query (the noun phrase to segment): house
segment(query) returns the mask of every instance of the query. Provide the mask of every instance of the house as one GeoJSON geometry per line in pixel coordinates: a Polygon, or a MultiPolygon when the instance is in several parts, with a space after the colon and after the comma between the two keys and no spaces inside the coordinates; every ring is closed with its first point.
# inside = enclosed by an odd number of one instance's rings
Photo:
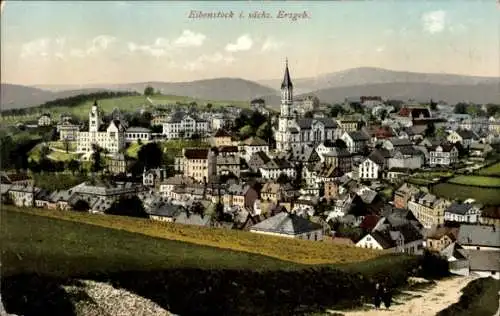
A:
{"type": "Polygon", "coordinates": [[[38,126],[51,126],[52,124],[51,114],[49,113],[43,113],[38,119],[38,126]]]}
{"type": "Polygon", "coordinates": [[[259,152],[263,152],[266,154],[270,153],[269,152],[269,146],[267,142],[262,139],[258,137],[250,137],[240,142],[239,147],[239,151],[242,157],[247,161],[248,161],[253,154],[259,152]]]}
{"type": "Polygon", "coordinates": [[[219,154],[216,158],[216,169],[218,175],[230,175],[234,176],[238,179],[240,177],[241,167],[240,158],[238,154],[227,155],[223,154],[219,154]]]}
{"type": "Polygon", "coordinates": [[[225,205],[233,206],[237,206],[241,209],[250,208],[254,206],[256,200],[258,200],[258,192],[252,187],[250,185],[232,184],[227,188],[226,193],[223,198],[224,204],[225,205]]]}
{"type": "Polygon", "coordinates": [[[286,198],[293,196],[293,188],[289,183],[285,184],[281,184],[274,182],[266,182],[263,186],[260,193],[262,201],[271,201],[277,203],[281,201],[286,198]]]}
{"type": "Polygon", "coordinates": [[[351,116],[344,116],[342,117],[337,119],[336,122],[341,131],[346,132],[357,131],[360,123],[360,121],[357,117],[351,116]]]}
{"type": "Polygon", "coordinates": [[[439,198],[429,193],[423,193],[416,196],[413,196],[409,202],[408,200],[408,209],[413,213],[416,218],[425,228],[429,228],[436,227],[440,225],[444,224],[444,210],[452,203],[444,199],[439,198]]]}
{"type": "Polygon", "coordinates": [[[165,123],[168,122],[169,119],[167,114],[158,113],[158,114],[153,115],[152,120],[151,118],[150,125],[153,126],[162,126],[164,122],[165,123]]]}
{"type": "Polygon", "coordinates": [[[432,251],[440,252],[451,244],[455,242],[458,236],[458,228],[452,228],[442,226],[444,227],[439,227],[432,233],[427,236],[426,243],[426,248],[432,251]]]}
{"type": "Polygon", "coordinates": [[[7,173],[4,171],[0,171],[0,175],[1,183],[8,184],[18,185],[33,186],[34,184],[34,179],[31,177],[26,173],[7,173]]]}
{"type": "Polygon", "coordinates": [[[326,181],[328,182],[324,182],[323,189],[324,187],[324,196],[323,196],[327,201],[331,201],[338,198],[339,196],[339,183],[336,181],[326,181]]]}
{"type": "Polygon", "coordinates": [[[467,223],[478,223],[481,212],[477,206],[470,203],[461,203],[453,202],[449,207],[445,209],[444,216],[445,221],[467,223]]]}
{"type": "Polygon", "coordinates": [[[149,210],[149,218],[156,221],[169,222],[174,222],[175,218],[181,214],[183,212],[185,212],[185,208],[183,206],[179,205],[167,204],[165,203],[149,210]]]}
{"type": "Polygon", "coordinates": [[[217,162],[215,153],[211,149],[205,148],[183,148],[183,164],[184,176],[192,178],[201,183],[204,182],[209,182],[215,176],[216,172],[216,162],[217,162]]]}
{"type": "Polygon", "coordinates": [[[208,227],[211,226],[211,220],[210,216],[206,215],[202,215],[193,213],[187,210],[184,210],[176,216],[175,215],[174,222],[176,223],[183,224],[187,225],[202,226],[208,227]]]}
{"type": "Polygon", "coordinates": [[[338,168],[343,173],[347,173],[351,171],[352,165],[352,158],[350,153],[346,149],[342,148],[333,148],[332,150],[324,154],[323,153],[324,160],[324,164],[329,167],[338,168]]]}
{"type": "Polygon", "coordinates": [[[403,184],[403,185],[394,192],[394,207],[399,208],[407,208],[407,204],[411,197],[415,195],[419,192],[418,188],[406,183],[403,184]]]}
{"type": "Polygon", "coordinates": [[[159,182],[162,182],[165,178],[166,180],[166,170],[161,168],[153,168],[155,169],[144,170],[142,175],[143,179],[143,185],[146,186],[152,187],[156,186],[159,182]]]}
{"type": "Polygon", "coordinates": [[[212,137],[212,142],[213,146],[217,147],[226,146],[231,146],[233,145],[232,138],[231,134],[224,129],[220,128],[219,128],[212,137]]]}
{"type": "Polygon", "coordinates": [[[423,248],[424,242],[423,237],[419,231],[411,224],[407,224],[397,227],[392,227],[381,230],[374,230],[366,235],[360,240],[356,244],[357,247],[382,250],[397,253],[406,253],[411,255],[420,254],[423,252],[423,248]]]}
{"type": "Polygon", "coordinates": [[[247,162],[248,167],[254,172],[258,172],[263,167],[271,160],[265,152],[256,152],[250,156],[250,158],[247,162]]]}
{"type": "Polygon", "coordinates": [[[167,178],[162,182],[160,183],[158,192],[165,197],[167,197],[172,198],[172,194],[173,190],[177,187],[190,186],[195,182],[192,178],[186,177],[182,175],[175,175],[175,176],[167,178]]]}
{"type": "Polygon", "coordinates": [[[435,166],[439,165],[444,166],[449,166],[458,163],[458,158],[459,152],[455,145],[449,143],[445,143],[445,144],[434,146],[429,149],[429,166],[435,166]]]}
{"type": "Polygon", "coordinates": [[[274,158],[269,161],[262,167],[260,169],[261,174],[263,179],[270,179],[275,180],[279,178],[281,174],[283,174],[292,179],[296,177],[296,170],[287,160],[276,158],[274,158]]]}
{"type": "Polygon", "coordinates": [[[425,161],[425,157],[423,153],[419,150],[412,146],[407,146],[403,147],[395,147],[392,151],[391,156],[388,160],[388,169],[407,169],[412,170],[421,168],[425,161]]]}
{"type": "Polygon", "coordinates": [[[364,132],[355,130],[357,131],[353,131],[345,132],[342,134],[341,139],[346,143],[348,151],[351,153],[359,153],[363,152],[363,151],[367,145],[370,139],[368,135],[364,132]]]}
{"type": "Polygon", "coordinates": [[[130,166],[131,160],[130,160],[122,153],[115,153],[113,154],[112,154],[108,162],[107,167],[108,171],[112,174],[125,174],[130,166]]]}
{"type": "Polygon", "coordinates": [[[453,144],[458,143],[459,143],[465,148],[469,148],[472,143],[472,141],[476,138],[475,133],[470,130],[461,129],[454,131],[450,131],[447,137],[447,141],[448,141],[453,144]]]}
{"type": "Polygon", "coordinates": [[[167,139],[190,138],[194,135],[197,135],[201,137],[205,136],[209,131],[209,123],[205,120],[201,119],[194,114],[188,114],[181,111],[173,113],[169,121],[163,124],[163,128],[162,133],[167,139]]]}
{"type": "Polygon", "coordinates": [[[323,240],[323,226],[312,222],[300,216],[285,212],[281,212],[251,227],[249,232],[291,238],[320,241],[323,240]]]}
{"type": "Polygon", "coordinates": [[[41,189],[33,186],[21,185],[11,185],[6,192],[15,206],[22,207],[30,207],[35,206],[35,196],[41,189]]]}
{"type": "Polygon", "coordinates": [[[482,159],[486,158],[493,150],[493,147],[491,146],[492,145],[475,142],[473,142],[469,147],[469,153],[470,157],[478,158],[482,159]]]}
{"type": "Polygon", "coordinates": [[[358,175],[360,179],[377,179],[382,176],[382,171],[386,169],[387,164],[387,160],[390,156],[390,152],[384,149],[380,148],[372,151],[368,157],[362,161],[358,168],[358,175]]]}
{"type": "Polygon", "coordinates": [[[59,140],[63,141],[64,140],[72,141],[76,141],[78,137],[78,134],[80,130],[80,125],[75,122],[70,118],[72,117],[65,117],[56,125],[56,130],[59,134],[59,140]]]}
{"type": "Polygon", "coordinates": [[[147,128],[141,127],[130,127],[125,130],[125,142],[129,143],[141,141],[144,142],[151,140],[151,130],[147,128]]]}
{"type": "Polygon", "coordinates": [[[485,250],[500,251],[500,230],[493,226],[480,225],[462,224],[459,229],[457,243],[465,249],[470,250],[485,250]]]}
{"type": "Polygon", "coordinates": [[[483,278],[486,277],[491,277],[497,280],[500,280],[500,251],[478,250],[466,250],[462,252],[465,256],[469,264],[469,275],[471,275],[483,278]]]}
{"type": "Polygon", "coordinates": [[[413,145],[411,141],[409,139],[405,138],[401,138],[391,137],[392,138],[382,140],[382,148],[384,148],[387,150],[392,151],[402,147],[410,147],[413,145]]]}

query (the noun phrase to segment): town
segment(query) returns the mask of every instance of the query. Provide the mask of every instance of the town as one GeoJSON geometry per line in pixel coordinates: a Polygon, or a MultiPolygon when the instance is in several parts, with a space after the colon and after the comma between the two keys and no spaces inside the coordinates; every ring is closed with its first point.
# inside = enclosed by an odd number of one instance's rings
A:
{"type": "MultiPolygon", "coordinates": [[[[1,202],[19,207],[141,217],[156,221],[247,231],[253,233],[308,240],[312,242],[335,243],[396,253],[421,254],[428,250],[446,258],[453,274],[500,278],[500,105],[450,104],[440,100],[417,101],[384,99],[378,96],[347,97],[344,103],[326,105],[313,95],[295,100],[292,73],[287,61],[281,86],[281,104],[278,112],[267,106],[262,98],[251,99],[249,108],[230,106],[219,108],[194,104],[153,105],[154,89],[146,87],[144,105],[137,113],[104,112],[97,97],[88,110],[88,120],[80,120],[64,113],[55,118],[49,111],[33,122],[19,122],[10,128],[27,134],[47,131],[29,151],[20,150],[4,153],[4,168],[1,179],[1,202]],[[64,176],[82,181],[78,183],[56,182],[64,176]]],[[[3,151],[15,148],[12,140],[2,140],[3,151]]]]}

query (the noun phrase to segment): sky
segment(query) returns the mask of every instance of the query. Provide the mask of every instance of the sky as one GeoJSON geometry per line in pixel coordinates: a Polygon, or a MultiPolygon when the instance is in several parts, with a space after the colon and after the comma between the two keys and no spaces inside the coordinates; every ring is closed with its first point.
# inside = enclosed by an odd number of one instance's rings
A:
{"type": "Polygon", "coordinates": [[[493,0],[447,0],[421,1],[403,0],[283,2],[273,1],[204,2],[146,1],[18,1],[7,0],[2,12],[1,25],[1,82],[28,85],[51,84],[86,84],[161,81],[177,82],[219,77],[236,77],[252,80],[274,79],[281,78],[286,57],[293,77],[311,77],[356,67],[377,67],[406,71],[461,74],[500,77],[500,6],[493,0]],[[192,11],[234,13],[232,18],[189,18],[192,11]],[[277,17],[280,10],[303,15],[296,19],[277,17]],[[256,11],[269,13],[270,18],[249,18],[249,14],[256,11]]]}

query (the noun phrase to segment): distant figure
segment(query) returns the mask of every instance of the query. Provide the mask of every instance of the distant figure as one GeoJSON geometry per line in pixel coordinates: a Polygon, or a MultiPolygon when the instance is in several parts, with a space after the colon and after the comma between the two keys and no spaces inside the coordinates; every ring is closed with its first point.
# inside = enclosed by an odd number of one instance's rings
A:
{"type": "Polygon", "coordinates": [[[379,283],[376,283],[375,288],[374,305],[377,310],[380,307],[382,299],[382,288],[379,283]]]}
{"type": "Polygon", "coordinates": [[[385,307],[388,309],[390,308],[392,299],[392,295],[390,289],[386,286],[384,286],[383,290],[382,299],[385,307]]]}

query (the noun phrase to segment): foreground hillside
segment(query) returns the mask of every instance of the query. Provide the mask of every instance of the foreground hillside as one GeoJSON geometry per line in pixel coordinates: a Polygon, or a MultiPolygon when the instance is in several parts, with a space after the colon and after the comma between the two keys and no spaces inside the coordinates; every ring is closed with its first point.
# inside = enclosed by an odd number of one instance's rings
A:
{"type": "Polygon", "coordinates": [[[203,245],[263,255],[291,262],[306,264],[330,264],[356,262],[372,259],[381,255],[379,251],[363,249],[344,245],[337,245],[325,242],[317,242],[268,236],[242,231],[200,227],[171,223],[164,223],[128,217],[107,215],[106,216],[83,213],[58,211],[39,209],[21,209],[3,206],[3,208],[13,212],[31,215],[38,215],[70,221],[123,230],[130,232],[143,234],[148,236],[193,243],[191,244],[203,245]]]}
{"type": "MultiPolygon", "coordinates": [[[[374,282],[378,279],[388,277],[395,288],[402,285],[413,272],[418,271],[418,266],[426,266],[425,262],[416,257],[389,255],[355,264],[315,267],[280,260],[260,255],[197,245],[178,241],[168,240],[125,231],[132,228],[116,217],[93,215],[97,224],[106,222],[118,229],[107,228],[81,223],[86,216],[68,216],[74,220],[64,220],[35,215],[35,211],[23,212],[3,208],[1,212],[2,298],[7,312],[23,315],[89,315],[80,312],[98,304],[92,297],[109,295],[109,286],[136,294],[164,309],[180,315],[303,315],[337,306],[357,306],[372,295],[374,282]],[[92,293],[85,292],[82,280],[93,280],[103,285],[92,293]]],[[[223,246],[223,237],[235,243],[235,237],[229,233],[218,233],[199,229],[198,239],[207,239],[214,243],[217,237],[223,246]]],[[[167,234],[189,237],[197,230],[189,227],[173,229],[165,224],[167,234]]],[[[348,248],[341,252],[333,247],[332,251],[336,257],[353,257],[348,248]]],[[[273,244],[279,253],[279,244],[270,238],[266,240],[254,240],[264,249],[266,242],[273,244]]],[[[137,315],[145,313],[130,305],[127,315],[137,315]]],[[[141,231],[151,234],[140,222],[135,222],[141,231]]],[[[118,301],[118,310],[122,310],[129,303],[118,301]]],[[[321,244],[312,242],[305,242],[300,244],[305,249],[307,244],[321,244]]],[[[156,226],[157,234],[161,235],[160,226],[156,226]]],[[[281,238],[283,246],[287,248],[287,243],[281,238]]]]}

